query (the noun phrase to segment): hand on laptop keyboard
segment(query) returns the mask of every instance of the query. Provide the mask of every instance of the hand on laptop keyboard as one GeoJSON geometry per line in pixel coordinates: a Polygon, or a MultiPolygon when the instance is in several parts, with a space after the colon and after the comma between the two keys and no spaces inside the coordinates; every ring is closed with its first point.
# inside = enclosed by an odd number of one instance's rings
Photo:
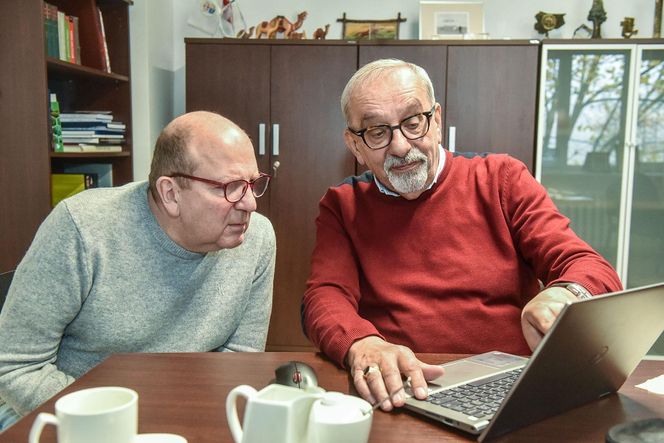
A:
{"type": "Polygon", "coordinates": [[[347,355],[347,364],[349,368],[356,388],[359,394],[372,405],[381,400],[381,409],[388,412],[394,407],[403,407],[406,396],[403,389],[403,379],[409,379],[415,397],[424,400],[428,394],[426,380],[432,380],[443,375],[444,370],[440,366],[426,364],[417,359],[412,351],[406,347],[389,343],[375,336],[371,336],[356,341],[351,347],[347,355]]]}

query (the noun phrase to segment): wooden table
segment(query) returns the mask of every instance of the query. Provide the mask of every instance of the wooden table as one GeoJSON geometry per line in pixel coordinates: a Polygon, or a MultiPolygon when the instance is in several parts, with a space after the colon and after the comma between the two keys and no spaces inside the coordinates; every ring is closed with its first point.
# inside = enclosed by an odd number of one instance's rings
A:
{"type": "MultiPolygon", "coordinates": [[[[54,412],[54,401],[66,393],[89,387],[116,385],[131,388],[139,392],[139,433],[174,433],[182,435],[191,443],[224,443],[233,441],[226,422],[225,401],[228,392],[237,385],[248,384],[259,390],[268,384],[274,376],[274,368],[290,360],[304,361],[316,370],[320,386],[329,391],[353,392],[352,383],[346,372],[338,368],[321,354],[281,352],[277,353],[203,353],[181,354],[119,354],[111,357],[93,369],[59,394],[0,435],[0,442],[22,443],[27,441],[29,430],[38,412],[54,412]]],[[[618,393],[514,432],[502,438],[503,442],[604,442],[606,432],[613,425],[627,421],[664,416],[664,398],[633,386],[664,372],[664,361],[643,360],[618,393]]],[[[473,441],[473,437],[428,419],[416,416],[405,409],[389,413],[377,412],[374,416],[370,438],[371,442],[412,442],[473,441]]],[[[439,364],[462,356],[447,354],[418,354],[422,361],[439,364]]],[[[55,432],[48,426],[42,435],[42,442],[55,442],[55,432]]]]}

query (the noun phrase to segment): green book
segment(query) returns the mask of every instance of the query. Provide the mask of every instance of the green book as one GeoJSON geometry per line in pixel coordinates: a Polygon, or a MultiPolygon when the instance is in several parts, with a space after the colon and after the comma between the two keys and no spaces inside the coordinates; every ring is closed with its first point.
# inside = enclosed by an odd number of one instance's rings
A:
{"type": "Polygon", "coordinates": [[[55,207],[59,202],[80,192],[86,189],[97,187],[97,175],[93,174],[59,173],[51,174],[51,186],[52,206],[55,207]]]}

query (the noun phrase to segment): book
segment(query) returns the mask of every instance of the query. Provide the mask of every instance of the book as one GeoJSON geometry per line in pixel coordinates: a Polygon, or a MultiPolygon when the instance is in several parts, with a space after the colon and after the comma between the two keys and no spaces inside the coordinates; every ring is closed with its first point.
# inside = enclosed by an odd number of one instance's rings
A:
{"type": "Polygon", "coordinates": [[[98,179],[97,184],[98,187],[113,187],[113,181],[112,164],[102,163],[87,163],[85,164],[63,164],[63,172],[68,173],[73,173],[96,174],[98,179]]]}
{"type": "Polygon", "coordinates": [[[75,45],[74,30],[74,16],[67,16],[67,29],[68,55],[69,53],[68,61],[72,63],[78,63],[75,45]]]}
{"type": "Polygon", "coordinates": [[[66,127],[62,127],[62,136],[65,137],[92,137],[96,135],[94,130],[72,130],[66,127]]]}
{"type": "Polygon", "coordinates": [[[62,200],[90,188],[97,187],[98,179],[96,174],[87,174],[75,173],[71,174],[67,173],[53,173],[51,176],[51,189],[52,187],[51,199],[52,206],[54,207],[62,200]]]}
{"type": "Polygon", "coordinates": [[[48,57],[59,58],[59,51],[58,32],[57,27],[58,17],[57,13],[58,11],[57,7],[47,2],[43,2],[43,12],[45,36],[47,52],[48,57]]]}
{"type": "Polygon", "coordinates": [[[80,142],[82,143],[71,143],[63,144],[63,152],[99,152],[103,153],[118,152],[122,152],[122,144],[90,144],[80,142]]]}
{"type": "Polygon", "coordinates": [[[109,131],[114,133],[123,132],[125,131],[126,127],[124,123],[115,122],[99,121],[91,120],[93,121],[75,121],[70,121],[62,122],[63,129],[74,130],[90,130],[109,131]]]}
{"type": "Polygon", "coordinates": [[[100,142],[98,137],[72,137],[62,136],[62,142],[65,144],[71,144],[73,143],[78,144],[82,143],[87,144],[99,144],[99,141],[100,142]]]}
{"type": "Polygon", "coordinates": [[[81,50],[79,32],[79,18],[75,16],[73,16],[74,30],[74,44],[76,56],[76,61],[75,63],[80,65],[82,64],[81,59],[81,50]]]}
{"type": "Polygon", "coordinates": [[[112,114],[108,112],[102,111],[91,111],[87,112],[79,111],[80,112],[66,113],[61,113],[61,122],[111,122],[113,118],[112,114]]]}
{"type": "Polygon", "coordinates": [[[97,6],[97,12],[99,16],[99,23],[101,34],[101,40],[102,44],[101,48],[102,52],[104,70],[109,73],[112,72],[111,70],[109,54],[104,25],[103,17],[101,9],[97,6]]]}
{"type": "Polygon", "coordinates": [[[65,29],[66,16],[63,11],[57,11],[58,46],[59,50],[58,52],[60,60],[67,60],[65,29]]]}

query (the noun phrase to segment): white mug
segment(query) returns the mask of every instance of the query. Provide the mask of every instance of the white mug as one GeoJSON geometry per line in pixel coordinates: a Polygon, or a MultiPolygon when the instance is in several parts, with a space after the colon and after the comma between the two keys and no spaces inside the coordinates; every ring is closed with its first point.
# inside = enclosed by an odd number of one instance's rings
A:
{"type": "Polygon", "coordinates": [[[29,437],[29,443],[38,443],[44,426],[50,424],[57,427],[57,443],[132,443],[136,440],[138,424],[138,394],[133,390],[121,387],[97,387],[74,392],[64,396],[55,402],[55,415],[47,413],[40,413],[35,420],[31,429],[29,437]]]}

